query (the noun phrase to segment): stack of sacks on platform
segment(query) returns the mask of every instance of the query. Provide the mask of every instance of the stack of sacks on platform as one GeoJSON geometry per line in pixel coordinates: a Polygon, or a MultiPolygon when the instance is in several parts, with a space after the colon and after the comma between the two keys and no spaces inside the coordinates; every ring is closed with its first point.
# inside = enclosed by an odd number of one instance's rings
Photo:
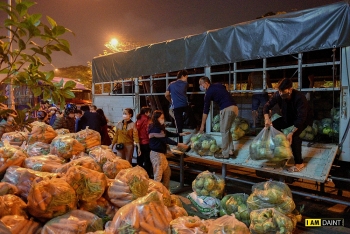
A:
{"type": "Polygon", "coordinates": [[[207,134],[200,134],[200,133],[192,137],[191,138],[191,147],[195,152],[201,156],[207,156],[214,155],[214,153],[220,150],[220,149],[217,144],[215,139],[211,136],[207,134]]]}
{"type": "MultiPolygon", "coordinates": [[[[267,210],[265,211],[257,212],[265,214],[266,212],[273,215],[281,216],[280,213],[286,216],[288,220],[292,223],[292,227],[295,228],[297,222],[301,220],[301,216],[297,210],[294,202],[292,198],[292,194],[290,189],[285,183],[276,181],[268,181],[254,184],[252,190],[252,194],[248,197],[247,202],[248,207],[252,211],[250,216],[251,222],[251,226],[253,222],[252,218],[252,214],[254,210],[267,210]],[[269,208],[273,208],[275,210],[270,211],[269,208]]],[[[259,215],[256,212],[255,215],[259,215]]],[[[258,225],[258,229],[260,228],[258,225]]]]}
{"type": "Polygon", "coordinates": [[[44,172],[49,172],[54,173],[56,172],[58,168],[62,167],[63,164],[65,164],[65,159],[62,158],[55,155],[46,155],[29,157],[24,160],[23,167],[37,171],[44,172]]]}
{"type": "Polygon", "coordinates": [[[254,139],[250,146],[249,150],[250,154],[250,158],[254,160],[261,160],[265,159],[271,161],[277,161],[275,162],[286,160],[293,156],[290,144],[285,135],[277,130],[273,126],[263,129],[254,139]]]}
{"type": "Polygon", "coordinates": [[[65,159],[69,159],[83,152],[84,152],[85,148],[80,142],[73,138],[69,136],[63,135],[59,135],[52,140],[50,147],[50,153],[56,155],[65,159]]]}
{"type": "Polygon", "coordinates": [[[99,132],[87,128],[85,129],[80,131],[76,133],[75,132],[75,137],[85,148],[88,153],[90,149],[96,146],[102,145],[101,144],[101,136],[99,132]]]}
{"type": "Polygon", "coordinates": [[[57,134],[53,128],[49,125],[42,122],[41,122],[36,121],[31,124],[32,128],[31,132],[28,135],[28,143],[29,145],[34,143],[37,142],[41,142],[50,144],[53,139],[57,136],[57,134]]]}
{"type": "Polygon", "coordinates": [[[28,140],[28,132],[24,132],[14,131],[16,132],[12,132],[4,133],[1,138],[1,141],[8,141],[10,145],[13,145],[20,146],[25,142],[28,140]]]}
{"type": "Polygon", "coordinates": [[[238,193],[234,194],[229,194],[227,195],[221,200],[220,215],[221,216],[234,214],[236,218],[240,221],[244,223],[249,227],[250,223],[250,210],[247,205],[247,200],[249,196],[247,194],[243,193],[238,193]]]}
{"type": "Polygon", "coordinates": [[[164,234],[168,233],[169,225],[172,220],[171,214],[165,205],[164,205],[162,196],[158,191],[154,191],[127,204],[120,208],[115,215],[112,221],[108,222],[106,225],[106,233],[143,233],[164,234]]]}
{"type": "Polygon", "coordinates": [[[50,153],[50,144],[45,143],[41,142],[36,142],[32,144],[27,146],[26,149],[26,151],[29,157],[37,156],[46,155],[50,153]]]}
{"type": "Polygon", "coordinates": [[[144,196],[147,194],[149,186],[149,178],[147,172],[141,167],[137,166],[135,167],[121,170],[110,184],[108,190],[108,197],[111,202],[117,207],[122,207],[127,204],[136,199],[144,196]]]}
{"type": "Polygon", "coordinates": [[[197,175],[196,179],[192,182],[192,186],[193,192],[188,195],[189,200],[204,214],[209,216],[209,217],[218,215],[220,204],[220,200],[224,192],[225,184],[224,180],[220,177],[208,171],[205,171],[197,175]]]}
{"type": "Polygon", "coordinates": [[[11,166],[21,166],[23,162],[27,157],[27,155],[24,151],[17,147],[9,145],[8,142],[4,142],[4,146],[0,148],[0,179],[4,175],[7,169],[11,166]]]}

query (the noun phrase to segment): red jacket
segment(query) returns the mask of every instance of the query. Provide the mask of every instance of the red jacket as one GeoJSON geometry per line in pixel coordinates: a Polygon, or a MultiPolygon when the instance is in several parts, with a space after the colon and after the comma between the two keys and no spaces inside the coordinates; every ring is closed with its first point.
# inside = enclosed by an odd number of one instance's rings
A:
{"type": "Polygon", "coordinates": [[[140,119],[136,121],[136,127],[138,131],[139,138],[140,144],[149,144],[148,129],[149,124],[150,122],[149,117],[145,115],[141,115],[141,117],[140,119]]]}

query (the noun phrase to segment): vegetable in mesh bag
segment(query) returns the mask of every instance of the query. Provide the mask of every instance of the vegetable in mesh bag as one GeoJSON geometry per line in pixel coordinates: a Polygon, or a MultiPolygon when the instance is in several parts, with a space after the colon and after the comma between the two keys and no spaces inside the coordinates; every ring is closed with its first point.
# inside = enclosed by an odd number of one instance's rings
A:
{"type": "Polygon", "coordinates": [[[83,167],[79,166],[70,167],[64,177],[64,180],[76,191],[77,199],[85,201],[92,201],[96,200],[102,196],[107,186],[107,180],[106,176],[102,173],[83,167]]]}
{"type": "Polygon", "coordinates": [[[63,128],[59,129],[56,129],[55,132],[59,135],[65,135],[70,133],[71,132],[67,129],[63,128]]]}
{"type": "Polygon", "coordinates": [[[149,178],[147,172],[141,167],[137,166],[135,167],[121,170],[112,182],[108,189],[108,195],[112,203],[118,207],[121,207],[140,197],[142,197],[146,195],[148,191],[149,183],[149,178]]]}
{"type": "Polygon", "coordinates": [[[281,161],[286,160],[293,156],[291,148],[289,142],[284,134],[280,132],[271,126],[270,128],[264,128],[254,139],[250,147],[250,157],[254,160],[259,160],[266,159],[270,161],[281,161]]]}
{"type": "Polygon", "coordinates": [[[184,216],[188,216],[188,214],[186,210],[182,207],[176,205],[172,205],[167,207],[171,214],[172,218],[172,219],[176,219],[176,218],[184,216]]]}
{"type": "Polygon", "coordinates": [[[47,179],[33,184],[28,196],[28,210],[31,215],[41,220],[47,220],[64,214],[71,210],[76,209],[77,201],[76,193],[72,187],[64,180],[60,178],[55,178],[51,179],[47,179]]]}
{"type": "Polygon", "coordinates": [[[233,141],[236,141],[241,138],[248,132],[249,132],[249,121],[248,121],[245,119],[240,117],[236,117],[235,120],[232,125],[230,129],[230,133],[231,131],[233,141]]]}
{"type": "Polygon", "coordinates": [[[49,172],[53,173],[65,163],[65,160],[55,155],[44,155],[40,156],[35,156],[27,158],[24,160],[23,167],[37,171],[44,172],[49,172]]]}
{"type": "Polygon", "coordinates": [[[92,147],[101,145],[101,137],[100,133],[94,130],[86,128],[85,130],[82,130],[76,133],[76,139],[85,147],[87,151],[92,148],[92,147]]]}
{"type": "Polygon", "coordinates": [[[114,179],[119,172],[123,169],[131,168],[132,166],[129,161],[123,159],[119,157],[114,156],[115,158],[111,160],[107,160],[103,165],[102,169],[104,173],[108,178],[113,179],[114,179]]]}
{"type": "Polygon", "coordinates": [[[208,233],[208,229],[209,225],[206,224],[209,223],[203,220],[202,220],[197,216],[183,216],[175,219],[170,222],[170,229],[172,234],[204,234],[208,233]]]}
{"type": "Polygon", "coordinates": [[[183,207],[181,200],[179,197],[179,196],[172,194],[171,195],[171,205],[176,205],[180,207],[183,207]]]}
{"type": "Polygon", "coordinates": [[[4,133],[1,138],[2,141],[7,141],[10,143],[8,144],[20,146],[24,143],[22,142],[26,142],[28,138],[28,133],[26,132],[22,132],[14,131],[16,132],[12,132],[4,133]]]}
{"type": "Polygon", "coordinates": [[[72,167],[76,166],[80,166],[93,170],[93,171],[102,172],[100,165],[92,158],[88,156],[84,156],[76,159],[71,159],[71,161],[62,165],[60,166],[62,167],[57,168],[56,172],[59,173],[65,173],[72,167]]]}
{"type": "Polygon", "coordinates": [[[14,185],[7,182],[0,182],[0,196],[2,196],[8,194],[17,194],[19,193],[18,188],[14,185]]]}
{"type": "Polygon", "coordinates": [[[58,176],[57,174],[53,173],[35,171],[30,169],[18,167],[19,166],[13,166],[7,169],[4,177],[3,182],[7,182],[12,184],[16,186],[18,189],[18,194],[25,200],[27,200],[28,195],[34,181],[38,182],[46,178],[54,178],[58,176]]]}
{"type": "Polygon", "coordinates": [[[292,198],[292,194],[290,189],[285,183],[276,181],[268,181],[264,182],[258,183],[252,186],[252,194],[248,197],[247,202],[248,206],[251,210],[255,210],[265,208],[274,208],[280,212],[287,214],[292,212],[295,208],[295,204],[292,198]]]}
{"type": "Polygon", "coordinates": [[[30,134],[28,134],[28,143],[29,145],[34,143],[37,142],[41,142],[50,144],[53,139],[57,136],[57,134],[53,128],[49,125],[42,122],[41,122],[36,121],[31,124],[32,125],[32,129],[30,134]]]}
{"type": "Polygon", "coordinates": [[[84,152],[85,148],[82,144],[75,139],[71,137],[64,135],[59,135],[52,140],[50,147],[50,153],[56,155],[65,159],[69,159],[76,155],[81,154],[79,153],[84,152]]]}
{"type": "Polygon", "coordinates": [[[101,167],[102,168],[106,162],[111,161],[112,161],[117,158],[113,151],[107,147],[99,145],[100,146],[96,146],[89,149],[89,156],[95,160],[101,167]]]}
{"type": "Polygon", "coordinates": [[[211,136],[207,134],[200,134],[200,133],[192,137],[191,138],[191,147],[195,152],[201,156],[210,155],[214,155],[214,153],[220,150],[220,149],[217,144],[215,139],[211,136]]]}
{"type": "Polygon", "coordinates": [[[169,206],[171,206],[171,195],[169,190],[160,182],[155,181],[151,179],[149,179],[149,182],[148,193],[153,191],[157,191],[162,194],[163,198],[164,205],[169,206]]]}
{"type": "Polygon", "coordinates": [[[50,144],[45,143],[41,142],[35,142],[27,147],[26,151],[29,157],[45,155],[48,155],[50,152],[50,144]]]}
{"type": "Polygon", "coordinates": [[[293,230],[293,223],[291,219],[282,213],[273,208],[267,208],[265,209],[255,210],[251,212],[250,216],[251,220],[250,229],[252,233],[262,234],[267,233],[291,234],[293,230]]]}
{"type": "Polygon", "coordinates": [[[103,197],[101,197],[95,201],[85,202],[87,201],[79,201],[79,203],[78,205],[80,210],[83,210],[88,211],[92,213],[105,220],[112,220],[116,212],[115,208],[114,207],[108,200],[103,197]]]}
{"type": "MultiPolygon", "coordinates": [[[[41,232],[42,225],[38,222],[37,222],[32,219],[27,220],[24,216],[12,215],[9,215],[2,217],[0,221],[6,225],[9,229],[11,232],[9,233],[26,233],[30,234],[39,233],[41,232]]],[[[3,233],[0,227],[0,233],[4,234],[4,231],[3,233]]]]}
{"type": "Polygon", "coordinates": [[[224,192],[225,184],[224,180],[219,176],[215,175],[215,173],[212,173],[208,171],[205,171],[197,175],[196,179],[192,182],[192,188],[194,192],[196,192],[197,195],[202,196],[208,196],[221,199],[223,192],[224,192]]]}
{"type": "Polygon", "coordinates": [[[22,199],[15,195],[11,194],[5,194],[7,195],[0,196],[0,218],[7,215],[15,215],[27,217],[26,210],[27,206],[25,202],[22,199]]]}
{"type": "Polygon", "coordinates": [[[87,211],[79,210],[72,210],[65,214],[54,218],[47,222],[44,226],[42,230],[41,234],[62,233],[82,233],[93,232],[103,230],[103,223],[102,219],[95,215],[87,211]]]}
{"type": "Polygon", "coordinates": [[[171,214],[167,208],[163,203],[162,197],[160,193],[156,191],[150,193],[143,197],[139,198],[128,204],[119,209],[115,215],[112,221],[106,224],[106,233],[143,233],[162,234],[166,234],[168,230],[170,221],[172,220],[171,214]]]}
{"type": "Polygon", "coordinates": [[[234,214],[236,218],[237,219],[242,222],[249,226],[250,222],[250,211],[247,205],[247,203],[248,195],[243,193],[238,193],[236,194],[230,194],[225,196],[221,201],[220,216],[229,215],[234,214]]]}
{"type": "Polygon", "coordinates": [[[200,196],[195,193],[197,192],[191,192],[187,197],[191,202],[201,213],[210,217],[218,215],[220,206],[220,200],[214,197],[206,196],[200,196]]]}
{"type": "Polygon", "coordinates": [[[208,234],[224,233],[227,234],[249,234],[250,232],[246,225],[237,219],[236,219],[234,215],[228,216],[230,215],[225,215],[213,221],[209,227],[208,228],[208,234]]]}
{"type": "Polygon", "coordinates": [[[27,157],[26,153],[19,149],[10,145],[6,142],[5,143],[4,142],[5,146],[0,148],[0,178],[6,171],[8,167],[13,166],[21,166],[23,162],[27,157]]]}

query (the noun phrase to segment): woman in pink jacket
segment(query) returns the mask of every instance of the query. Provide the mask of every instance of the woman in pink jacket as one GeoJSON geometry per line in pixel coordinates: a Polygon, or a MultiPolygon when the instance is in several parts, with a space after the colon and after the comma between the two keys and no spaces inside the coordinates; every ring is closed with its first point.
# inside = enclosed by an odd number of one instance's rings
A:
{"type": "Polygon", "coordinates": [[[153,172],[152,165],[150,159],[150,152],[149,143],[148,128],[150,121],[150,115],[151,109],[148,107],[142,107],[140,112],[137,116],[136,127],[138,131],[140,146],[141,155],[137,158],[137,164],[145,169],[150,177],[153,177],[153,172]]]}

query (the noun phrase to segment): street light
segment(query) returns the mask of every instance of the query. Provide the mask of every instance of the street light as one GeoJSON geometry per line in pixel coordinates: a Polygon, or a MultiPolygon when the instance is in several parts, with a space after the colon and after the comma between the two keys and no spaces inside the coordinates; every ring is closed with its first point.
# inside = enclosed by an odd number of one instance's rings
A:
{"type": "Polygon", "coordinates": [[[110,51],[114,53],[119,52],[121,52],[136,49],[134,48],[140,47],[146,44],[141,42],[125,41],[119,41],[115,38],[112,38],[110,41],[104,44],[110,51]]]}

